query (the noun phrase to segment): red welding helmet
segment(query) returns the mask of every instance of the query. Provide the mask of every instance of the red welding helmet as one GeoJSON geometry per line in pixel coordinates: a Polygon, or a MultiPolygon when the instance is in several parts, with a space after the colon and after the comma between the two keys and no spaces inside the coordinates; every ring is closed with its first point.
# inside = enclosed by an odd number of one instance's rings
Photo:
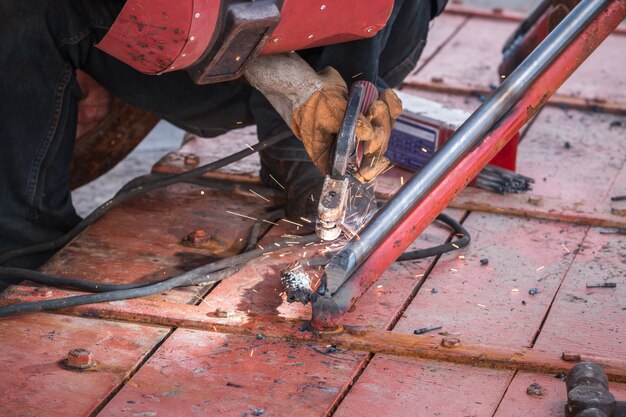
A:
{"type": "Polygon", "coordinates": [[[201,84],[229,80],[241,76],[247,62],[259,55],[275,54],[338,43],[374,36],[386,23],[393,7],[394,0],[150,0],[127,0],[115,22],[97,47],[142,72],[150,74],[159,74],[175,70],[186,69],[194,81],[201,84]]]}

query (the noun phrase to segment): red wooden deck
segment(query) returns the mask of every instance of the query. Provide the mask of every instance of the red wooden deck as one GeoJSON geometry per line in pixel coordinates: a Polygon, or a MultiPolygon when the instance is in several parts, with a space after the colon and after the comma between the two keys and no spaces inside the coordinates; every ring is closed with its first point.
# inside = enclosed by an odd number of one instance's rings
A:
{"type": "MultiPolygon", "coordinates": [[[[288,304],[282,294],[278,270],[305,252],[295,246],[254,263],[219,285],[178,289],[143,299],[80,307],[61,312],[23,315],[0,320],[0,358],[3,364],[1,415],[12,416],[295,416],[472,416],[481,417],[562,416],[566,397],[564,383],[553,376],[573,365],[560,359],[565,351],[606,365],[615,397],[626,401],[626,279],[626,236],[606,227],[626,227],[626,202],[611,202],[610,196],[626,194],[626,117],[614,109],[626,108],[624,67],[626,35],[615,33],[559,92],[582,109],[553,106],[544,109],[523,136],[518,162],[520,172],[537,179],[533,192],[499,197],[476,189],[467,189],[453,203],[449,213],[462,220],[474,239],[466,249],[437,258],[393,265],[345,317],[346,333],[317,337],[301,330],[311,307],[288,304]],[[65,369],[61,362],[72,347],[91,350],[98,366],[85,372],[65,369]],[[413,336],[413,329],[436,324],[444,325],[439,332],[413,336]],[[442,337],[457,337],[462,344],[449,350],[440,346],[442,337]],[[544,397],[529,396],[525,389],[536,382],[546,391],[544,397]],[[586,289],[586,283],[617,282],[617,288],[586,289]],[[215,314],[216,309],[233,312],[226,318],[215,314]],[[594,106],[606,99],[611,108],[594,106]],[[481,258],[489,258],[489,265],[480,265],[481,258]]],[[[227,210],[257,217],[271,205],[244,189],[233,192],[192,185],[175,185],[115,208],[60,252],[45,267],[46,272],[110,282],[130,282],[161,279],[240,250],[252,221],[229,214],[227,210]],[[214,236],[205,247],[188,247],[179,243],[188,233],[202,229],[214,236]]],[[[470,92],[487,90],[496,80],[500,45],[516,25],[513,21],[447,13],[434,24],[425,53],[404,91],[470,110],[479,102],[470,92]]],[[[212,140],[196,139],[163,159],[154,170],[174,173],[185,169],[184,154],[195,153],[204,164],[256,141],[253,128],[212,140]]],[[[4,303],[68,295],[69,291],[41,291],[27,285],[9,288],[1,296],[4,303]]],[[[216,175],[249,184],[257,182],[258,159],[252,157],[216,175]]],[[[447,229],[433,224],[414,245],[423,247],[443,243],[449,236],[447,229]]],[[[284,234],[297,232],[294,226],[281,221],[264,237],[263,246],[284,234]]],[[[379,192],[387,193],[399,186],[399,176],[410,175],[396,170],[380,181],[379,192]]]]}

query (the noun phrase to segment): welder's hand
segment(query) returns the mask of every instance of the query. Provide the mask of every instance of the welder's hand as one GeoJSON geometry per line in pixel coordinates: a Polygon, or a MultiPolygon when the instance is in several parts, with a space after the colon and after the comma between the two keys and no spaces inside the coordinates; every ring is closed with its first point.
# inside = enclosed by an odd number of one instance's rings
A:
{"type": "Polygon", "coordinates": [[[76,75],[78,82],[84,96],[78,102],[78,115],[76,137],[79,138],[94,128],[106,118],[110,110],[111,100],[111,96],[108,91],[87,74],[79,70],[76,75]]]}
{"type": "MultiPolygon", "coordinates": [[[[323,87],[319,90],[314,92],[304,103],[294,110],[292,117],[292,129],[294,133],[303,143],[308,154],[318,169],[325,175],[330,173],[332,149],[342,124],[347,105],[348,90],[344,81],[337,71],[330,67],[319,73],[318,77],[323,87]]],[[[356,134],[358,139],[370,140],[375,137],[375,132],[372,126],[364,116],[360,115],[357,124],[356,134]]]]}
{"type": "Polygon", "coordinates": [[[372,133],[369,137],[364,135],[358,138],[364,142],[364,155],[359,169],[355,176],[359,181],[364,182],[372,180],[386,169],[389,164],[389,160],[384,155],[387,149],[393,125],[402,112],[402,102],[392,89],[387,89],[380,95],[379,99],[372,103],[367,114],[367,119],[370,123],[372,128],[372,133]]]}

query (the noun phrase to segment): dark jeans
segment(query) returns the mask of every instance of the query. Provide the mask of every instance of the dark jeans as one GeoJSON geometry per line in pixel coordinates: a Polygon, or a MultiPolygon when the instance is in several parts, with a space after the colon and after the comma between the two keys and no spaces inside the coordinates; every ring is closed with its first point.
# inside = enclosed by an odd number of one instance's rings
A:
{"type": "MultiPolygon", "coordinates": [[[[102,38],[122,7],[124,1],[72,0],[1,0],[0,5],[0,59],[2,63],[0,114],[0,252],[55,239],[72,228],[79,220],[72,204],[68,179],[76,130],[77,104],[82,94],[75,77],[75,70],[81,68],[116,96],[129,103],[154,112],[183,129],[207,137],[213,137],[245,124],[257,123],[260,139],[284,133],[288,128],[259,92],[237,81],[201,86],[193,84],[185,72],[175,72],[157,76],[143,75],[92,46],[102,38]]],[[[381,87],[398,85],[415,65],[425,43],[432,8],[430,0],[397,0],[388,26],[372,39],[331,46],[302,52],[309,63],[317,69],[330,65],[338,69],[349,83],[355,73],[363,73],[359,78],[371,79],[381,87]]],[[[273,157],[284,160],[308,160],[300,141],[292,137],[269,152],[273,157]]],[[[36,268],[52,254],[46,253],[12,261],[10,265],[36,268]]]]}

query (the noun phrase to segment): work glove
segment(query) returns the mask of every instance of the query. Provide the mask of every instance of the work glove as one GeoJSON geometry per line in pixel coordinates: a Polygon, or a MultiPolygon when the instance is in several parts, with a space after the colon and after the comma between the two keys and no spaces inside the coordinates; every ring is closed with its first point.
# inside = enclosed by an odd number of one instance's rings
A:
{"type": "Polygon", "coordinates": [[[379,99],[372,103],[367,113],[366,117],[372,128],[372,135],[368,138],[360,138],[364,143],[364,155],[359,169],[354,176],[362,182],[366,182],[371,180],[381,174],[389,166],[389,160],[384,155],[387,149],[391,131],[396,120],[402,114],[402,102],[392,89],[387,89],[380,95],[379,99]]]}
{"type": "MultiPolygon", "coordinates": [[[[295,134],[303,143],[308,154],[318,169],[325,174],[330,173],[332,149],[341,126],[347,105],[348,89],[345,82],[336,70],[329,67],[317,74],[297,53],[258,58],[246,69],[245,76],[252,85],[264,94],[295,134]]],[[[374,102],[365,116],[360,115],[357,125],[356,135],[359,140],[365,142],[365,156],[356,177],[363,182],[369,181],[381,173],[389,164],[388,158],[384,157],[393,123],[402,111],[401,102],[392,90],[386,90],[381,96],[380,100],[374,102]]]]}

